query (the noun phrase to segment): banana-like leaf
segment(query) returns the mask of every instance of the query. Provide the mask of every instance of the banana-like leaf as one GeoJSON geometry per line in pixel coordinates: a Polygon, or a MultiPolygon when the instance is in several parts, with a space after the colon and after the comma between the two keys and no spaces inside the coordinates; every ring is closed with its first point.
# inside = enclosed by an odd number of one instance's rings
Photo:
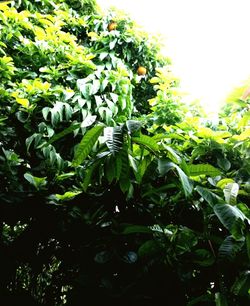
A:
{"type": "Polygon", "coordinates": [[[114,156],[111,155],[106,161],[105,166],[105,174],[109,184],[113,182],[113,180],[116,180],[116,183],[119,179],[121,174],[122,168],[122,161],[121,156],[118,155],[114,156]]]}
{"type": "Polygon", "coordinates": [[[193,165],[188,165],[188,171],[190,176],[194,176],[205,175],[211,176],[213,177],[221,174],[220,170],[219,170],[213,166],[209,164],[195,164],[197,165],[191,164],[193,165]]]}
{"type": "Polygon", "coordinates": [[[228,183],[224,188],[223,190],[225,198],[226,203],[233,205],[236,205],[237,197],[239,190],[239,185],[236,183],[228,183]]]}
{"type": "Polygon", "coordinates": [[[83,137],[75,152],[74,158],[72,162],[72,166],[79,166],[87,157],[90,153],[94,145],[103,131],[104,127],[103,125],[97,125],[87,132],[83,137]]]}
{"type": "Polygon", "coordinates": [[[233,237],[237,240],[241,239],[244,235],[243,236],[243,231],[245,227],[244,221],[246,220],[250,220],[245,216],[241,210],[234,206],[226,204],[218,204],[213,207],[213,208],[216,215],[220,221],[224,226],[233,236],[233,237]]]}
{"type": "Polygon", "coordinates": [[[121,175],[122,169],[122,159],[120,155],[117,155],[115,161],[115,166],[116,176],[116,180],[118,181],[121,175]]]}
{"type": "Polygon", "coordinates": [[[140,131],[142,124],[142,122],[134,120],[127,120],[126,122],[126,126],[128,130],[128,132],[131,136],[132,135],[135,133],[140,131]]]}
{"type": "Polygon", "coordinates": [[[186,175],[181,168],[176,165],[175,164],[175,168],[177,171],[182,185],[185,196],[187,197],[191,195],[193,188],[193,186],[190,180],[189,179],[186,175]]]}
{"type": "Polygon", "coordinates": [[[199,186],[198,185],[195,189],[206,202],[212,207],[216,204],[223,202],[223,199],[219,197],[219,196],[214,193],[209,189],[199,186]]]}
{"type": "Polygon", "coordinates": [[[146,157],[145,157],[141,160],[140,161],[138,164],[138,168],[136,173],[135,174],[136,179],[138,183],[141,183],[143,177],[148,167],[152,161],[147,155],[146,157]]]}
{"type": "Polygon", "coordinates": [[[158,170],[161,176],[162,175],[166,174],[170,169],[176,169],[177,173],[178,173],[183,190],[186,197],[190,196],[192,192],[193,188],[192,182],[190,181],[188,177],[181,168],[177,165],[171,162],[165,161],[167,160],[161,160],[161,158],[158,162],[158,170]]]}
{"type": "Polygon", "coordinates": [[[106,141],[106,144],[112,154],[114,155],[119,152],[122,148],[123,142],[123,135],[121,127],[108,127],[104,129],[104,137],[106,141]]]}
{"type": "Polygon", "coordinates": [[[115,174],[114,160],[112,159],[108,159],[105,164],[105,175],[110,185],[113,180],[114,180],[115,174]]]}
{"type": "Polygon", "coordinates": [[[132,137],[132,141],[140,145],[146,146],[145,147],[149,150],[155,152],[157,152],[159,150],[159,146],[155,140],[153,138],[146,135],[142,135],[141,133],[140,137],[132,137]]]}
{"type": "Polygon", "coordinates": [[[181,157],[175,152],[176,151],[171,148],[171,147],[164,144],[163,143],[164,148],[167,152],[167,157],[171,159],[171,161],[172,161],[177,164],[180,164],[182,161],[181,157]]]}
{"type": "Polygon", "coordinates": [[[222,243],[219,248],[218,253],[218,259],[222,261],[229,260],[233,260],[234,258],[237,254],[243,247],[245,243],[245,239],[243,238],[240,240],[235,240],[233,236],[229,235],[231,236],[226,237],[226,238],[222,243]]]}

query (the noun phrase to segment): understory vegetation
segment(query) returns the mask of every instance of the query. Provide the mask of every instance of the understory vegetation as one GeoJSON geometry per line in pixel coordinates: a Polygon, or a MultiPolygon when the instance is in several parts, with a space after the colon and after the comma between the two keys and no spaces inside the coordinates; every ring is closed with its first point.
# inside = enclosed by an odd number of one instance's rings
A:
{"type": "Polygon", "coordinates": [[[100,12],[94,1],[26,0],[0,3],[0,225],[1,229],[0,252],[0,305],[95,306],[112,304],[154,306],[165,304],[175,306],[242,306],[250,303],[250,98],[241,92],[234,96],[221,111],[218,120],[212,121],[203,116],[198,105],[184,105],[178,85],[180,81],[171,73],[171,61],[161,55],[161,47],[158,38],[142,31],[127,15],[114,11],[104,14],[100,12]]]}

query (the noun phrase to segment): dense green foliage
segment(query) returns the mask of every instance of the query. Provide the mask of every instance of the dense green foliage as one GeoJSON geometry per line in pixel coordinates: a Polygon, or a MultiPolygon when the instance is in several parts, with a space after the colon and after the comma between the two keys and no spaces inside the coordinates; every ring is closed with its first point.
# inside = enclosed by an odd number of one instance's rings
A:
{"type": "Polygon", "coordinates": [[[168,305],[190,305],[242,306],[250,304],[250,211],[249,207],[250,191],[249,99],[244,100],[244,107],[237,111],[232,107],[227,107],[217,123],[189,114],[178,91],[178,81],[172,76],[168,59],[161,57],[158,40],[141,31],[128,17],[116,12],[103,16],[97,9],[94,1],[25,1],[0,4],[0,217],[1,224],[0,261],[1,272],[0,293],[2,301],[11,306],[32,303],[42,305],[103,305],[115,303],[122,305],[161,305],[163,300],[168,305]],[[136,75],[139,65],[147,68],[147,74],[143,76],[136,75]],[[107,30],[111,20],[118,26],[112,31],[107,30]]]}

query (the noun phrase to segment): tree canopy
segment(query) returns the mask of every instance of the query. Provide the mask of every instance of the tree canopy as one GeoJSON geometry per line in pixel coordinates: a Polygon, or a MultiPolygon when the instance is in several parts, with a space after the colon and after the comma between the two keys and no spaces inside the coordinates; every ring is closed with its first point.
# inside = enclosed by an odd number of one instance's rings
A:
{"type": "Polygon", "coordinates": [[[123,305],[159,305],[164,301],[174,306],[194,305],[239,306],[247,305],[250,297],[250,215],[249,204],[250,192],[249,97],[231,102],[238,107],[226,106],[217,122],[202,117],[198,106],[184,105],[178,88],[179,80],[172,74],[170,60],[162,56],[160,42],[156,37],[142,31],[127,15],[113,10],[106,14],[102,14],[93,0],[24,1],[0,2],[0,219],[1,223],[0,262],[1,271],[0,292],[3,302],[13,305],[32,302],[36,305],[98,305],[107,303],[123,305]]]}

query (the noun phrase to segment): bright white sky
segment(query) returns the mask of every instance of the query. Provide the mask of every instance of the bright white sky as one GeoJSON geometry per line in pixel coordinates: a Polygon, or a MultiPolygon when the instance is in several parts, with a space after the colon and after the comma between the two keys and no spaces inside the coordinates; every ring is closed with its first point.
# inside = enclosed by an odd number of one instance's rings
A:
{"type": "Polygon", "coordinates": [[[164,35],[166,43],[166,53],[172,60],[174,73],[180,78],[183,89],[191,94],[192,98],[199,98],[207,110],[216,110],[221,102],[223,102],[228,93],[235,87],[250,76],[250,0],[132,0],[97,0],[101,7],[106,8],[111,5],[123,10],[131,15],[131,17],[147,31],[164,35]]]}

